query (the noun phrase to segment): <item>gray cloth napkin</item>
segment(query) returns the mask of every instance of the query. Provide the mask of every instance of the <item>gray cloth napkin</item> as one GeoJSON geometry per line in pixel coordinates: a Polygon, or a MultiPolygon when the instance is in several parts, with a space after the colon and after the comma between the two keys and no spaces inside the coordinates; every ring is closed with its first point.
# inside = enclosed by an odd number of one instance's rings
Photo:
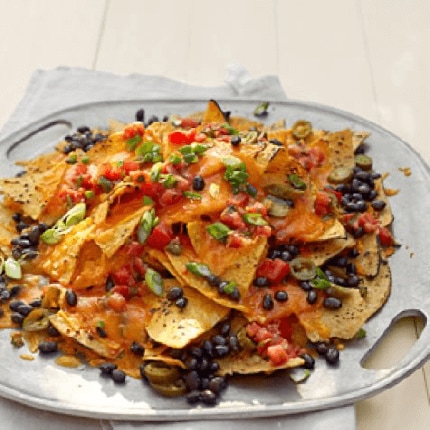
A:
{"type": "MultiPolygon", "coordinates": [[[[282,101],[286,100],[286,95],[277,77],[271,75],[254,78],[239,64],[233,63],[226,66],[226,85],[215,87],[200,87],[159,76],[135,74],[124,76],[78,68],[61,67],[50,70],[36,70],[31,78],[23,98],[12,115],[0,132],[0,138],[10,134],[27,124],[35,122],[52,113],[81,104],[92,102],[126,100],[171,99],[185,98],[192,99],[229,99],[237,97],[259,100],[282,101]]],[[[320,412],[282,417],[257,419],[174,422],[165,423],[157,422],[135,422],[103,421],[72,417],[68,417],[50,412],[41,411],[4,399],[0,399],[0,422],[7,425],[7,430],[19,430],[30,427],[34,430],[54,430],[64,428],[71,430],[131,430],[151,428],[160,430],[169,429],[187,430],[204,429],[208,430],[221,429],[249,430],[265,428],[267,430],[286,428],[293,430],[321,430],[330,428],[355,429],[355,419],[354,410],[352,406],[320,412]]]]}

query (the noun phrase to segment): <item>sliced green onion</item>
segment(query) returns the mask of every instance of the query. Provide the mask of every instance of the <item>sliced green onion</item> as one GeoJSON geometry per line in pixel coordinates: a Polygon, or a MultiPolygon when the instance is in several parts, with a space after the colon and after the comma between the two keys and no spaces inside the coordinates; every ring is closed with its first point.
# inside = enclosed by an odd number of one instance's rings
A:
{"type": "Polygon", "coordinates": [[[190,262],[186,264],[186,269],[195,275],[203,277],[207,277],[211,275],[212,274],[210,271],[209,267],[203,264],[195,262],[190,262]]]}
{"type": "Polygon", "coordinates": [[[163,280],[160,274],[154,270],[150,268],[147,268],[145,275],[145,280],[146,284],[151,291],[156,295],[158,296],[162,296],[164,291],[163,284],[163,280]]]}
{"type": "Polygon", "coordinates": [[[132,151],[133,151],[142,140],[142,136],[138,134],[136,134],[136,135],[126,141],[126,146],[127,150],[132,151]]]}
{"type": "Polygon", "coordinates": [[[255,108],[253,114],[258,117],[261,117],[267,115],[268,111],[267,111],[269,106],[269,102],[262,102],[255,108]]]}
{"type": "Polygon", "coordinates": [[[298,175],[294,174],[290,174],[288,177],[289,180],[295,189],[302,190],[306,190],[307,187],[306,184],[298,175]]]}
{"type": "Polygon", "coordinates": [[[4,269],[5,273],[9,278],[16,279],[20,279],[22,276],[22,272],[20,263],[16,260],[13,257],[9,256],[4,263],[4,269]]]}
{"type": "Polygon", "coordinates": [[[144,244],[147,240],[151,233],[153,228],[158,224],[158,217],[156,217],[155,211],[156,210],[152,209],[145,212],[142,217],[137,229],[137,239],[140,244],[144,244]]]}
{"type": "Polygon", "coordinates": [[[366,337],[366,333],[365,329],[361,328],[360,328],[355,337],[358,339],[362,339],[366,337]]]}
{"type": "Polygon", "coordinates": [[[202,198],[201,194],[200,194],[196,192],[188,191],[184,191],[183,195],[188,198],[194,200],[201,200],[202,198]]]}
{"type": "Polygon", "coordinates": [[[310,282],[313,287],[319,289],[325,290],[331,287],[331,283],[326,277],[323,271],[318,267],[316,267],[316,275],[310,282]]]}
{"type": "Polygon", "coordinates": [[[174,188],[176,185],[178,181],[174,174],[160,174],[160,180],[165,188],[174,188]]]}
{"type": "Polygon", "coordinates": [[[84,193],[85,198],[89,200],[94,198],[95,196],[95,194],[93,190],[86,190],[84,193]]]}
{"type": "Polygon", "coordinates": [[[238,135],[239,133],[239,131],[234,128],[229,124],[227,123],[222,124],[223,129],[224,128],[228,131],[230,135],[238,135]]]}
{"type": "Polygon", "coordinates": [[[150,197],[148,196],[144,196],[143,199],[143,205],[152,205],[154,204],[154,200],[150,197]]]}
{"type": "Polygon", "coordinates": [[[177,154],[173,153],[170,156],[170,157],[169,161],[174,165],[180,164],[182,161],[182,157],[177,154]]]}
{"type": "Polygon", "coordinates": [[[71,164],[75,164],[77,161],[77,154],[73,153],[74,154],[70,154],[68,158],[66,160],[65,159],[66,163],[71,164]]]}
{"type": "Polygon", "coordinates": [[[156,162],[152,167],[150,172],[150,176],[151,182],[157,182],[159,181],[162,168],[162,163],[160,162],[156,162]]]}
{"type": "Polygon", "coordinates": [[[81,162],[84,164],[89,164],[90,162],[90,157],[88,156],[84,156],[81,158],[81,162]]]}
{"type": "Polygon", "coordinates": [[[54,228],[47,229],[40,237],[40,238],[45,244],[52,245],[59,243],[66,232],[66,230],[64,229],[53,227],[54,228]]]}
{"type": "Polygon", "coordinates": [[[237,288],[237,283],[234,281],[230,281],[225,285],[223,286],[223,290],[224,294],[231,295],[237,288]]]}
{"type": "Polygon", "coordinates": [[[82,221],[85,217],[86,211],[86,207],[85,203],[78,203],[72,208],[62,217],[62,221],[66,227],[70,227],[77,224],[82,221]]]}
{"type": "Polygon", "coordinates": [[[222,240],[226,238],[229,234],[231,230],[228,226],[220,222],[215,222],[217,223],[210,224],[206,229],[209,234],[214,238],[217,240],[222,240]]]}
{"type": "Polygon", "coordinates": [[[98,185],[100,185],[105,193],[106,193],[110,192],[113,188],[114,186],[113,182],[109,180],[105,177],[104,176],[100,176],[98,180],[98,185]]]}
{"type": "Polygon", "coordinates": [[[264,226],[268,225],[268,222],[263,218],[262,214],[258,213],[245,213],[243,216],[244,221],[248,224],[253,225],[260,226],[264,226]]]}
{"type": "Polygon", "coordinates": [[[204,153],[205,151],[209,149],[209,145],[198,143],[195,142],[190,145],[191,147],[192,152],[193,152],[198,155],[200,155],[204,153]]]}

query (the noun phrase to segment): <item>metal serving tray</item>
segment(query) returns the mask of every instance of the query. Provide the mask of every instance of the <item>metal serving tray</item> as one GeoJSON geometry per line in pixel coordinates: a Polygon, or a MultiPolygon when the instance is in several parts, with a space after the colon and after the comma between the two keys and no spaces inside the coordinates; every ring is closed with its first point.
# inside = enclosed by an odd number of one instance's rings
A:
{"type": "MultiPolygon", "coordinates": [[[[367,141],[377,172],[391,172],[385,183],[387,187],[399,189],[400,193],[390,199],[395,216],[394,229],[395,236],[403,245],[390,260],[393,277],[392,293],[386,305],[365,325],[366,338],[353,341],[342,351],[339,365],[335,368],[327,366],[323,360],[317,360],[316,369],[305,383],[295,385],[283,371],[268,376],[234,377],[218,406],[212,407],[190,407],[184,399],[168,399],[158,396],[141,381],[129,378],[124,386],[115,385],[112,380],[101,378],[97,369],[87,367],[77,370],[57,366],[52,359],[41,357],[29,362],[18,357],[25,351],[11,347],[8,330],[0,331],[0,395],[37,408],[78,416],[109,419],[171,421],[175,420],[247,418],[284,415],[325,409],[352,403],[375,394],[397,383],[425,363],[430,355],[430,329],[426,326],[419,339],[401,361],[394,368],[379,370],[367,370],[360,365],[394,322],[405,316],[418,316],[426,322],[430,314],[430,297],[428,286],[430,259],[429,245],[426,239],[430,237],[430,224],[427,218],[430,211],[430,177],[429,168],[417,153],[406,143],[388,131],[371,122],[354,115],[321,105],[291,101],[270,103],[267,119],[268,124],[284,117],[289,125],[299,119],[308,119],[317,128],[332,130],[348,128],[372,132],[367,141]],[[410,167],[412,175],[407,177],[400,171],[399,167],[410,167]]],[[[147,115],[185,114],[206,109],[206,100],[138,100],[134,101],[97,103],[82,105],[58,112],[27,126],[0,141],[1,176],[10,176],[21,170],[13,163],[51,150],[58,141],[81,125],[105,128],[109,118],[131,123],[137,110],[144,107],[147,115]]],[[[219,101],[222,109],[233,114],[250,117],[258,102],[236,99],[219,101]]]]}

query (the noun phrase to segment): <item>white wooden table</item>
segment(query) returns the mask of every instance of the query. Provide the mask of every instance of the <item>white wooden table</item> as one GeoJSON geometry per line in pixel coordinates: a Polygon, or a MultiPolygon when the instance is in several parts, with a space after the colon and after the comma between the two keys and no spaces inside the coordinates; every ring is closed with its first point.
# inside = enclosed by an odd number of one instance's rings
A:
{"type": "MultiPolygon", "coordinates": [[[[124,74],[135,73],[156,74],[198,85],[215,86],[224,84],[226,65],[232,61],[240,62],[253,76],[269,74],[278,75],[289,98],[317,102],[355,113],[388,129],[412,145],[430,163],[428,128],[430,109],[430,0],[227,0],[90,0],[0,0],[0,126],[4,124],[22,97],[31,74],[37,69],[73,66],[124,74]]],[[[430,362],[396,386],[370,399],[359,402],[356,406],[358,430],[403,429],[423,430],[430,428],[430,362]]],[[[372,366],[389,367],[402,357],[417,337],[422,322],[407,318],[398,324],[372,358],[372,366]]]]}

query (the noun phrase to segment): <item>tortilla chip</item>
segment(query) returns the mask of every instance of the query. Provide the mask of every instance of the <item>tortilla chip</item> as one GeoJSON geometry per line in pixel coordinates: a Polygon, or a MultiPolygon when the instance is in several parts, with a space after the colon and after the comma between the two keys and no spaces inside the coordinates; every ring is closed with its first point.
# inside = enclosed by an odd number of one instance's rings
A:
{"type": "Polygon", "coordinates": [[[111,359],[116,358],[122,351],[121,345],[112,340],[105,338],[96,339],[93,335],[82,328],[83,325],[79,318],[79,315],[73,315],[61,310],[55,314],[51,315],[49,319],[52,325],[64,336],[75,339],[77,342],[94,351],[101,356],[111,359]]]}
{"type": "Polygon", "coordinates": [[[385,264],[380,267],[378,275],[372,279],[368,278],[363,281],[363,285],[367,290],[367,294],[363,297],[358,289],[352,289],[349,294],[342,298],[343,303],[342,308],[335,310],[321,309],[320,312],[310,312],[298,315],[298,318],[305,328],[309,339],[314,342],[321,341],[326,341],[332,338],[350,339],[354,337],[367,319],[369,318],[383,306],[389,296],[391,287],[391,272],[389,266],[385,264]]]}
{"type": "Polygon", "coordinates": [[[385,192],[382,179],[376,179],[375,182],[375,190],[377,193],[376,199],[380,200],[385,202],[385,207],[380,211],[374,211],[374,215],[379,221],[381,225],[386,227],[392,223],[394,218],[392,212],[390,203],[388,198],[385,192]]]}
{"type": "Polygon", "coordinates": [[[81,248],[86,241],[90,240],[95,227],[92,222],[91,217],[86,219],[72,227],[64,236],[60,243],[53,245],[48,245],[45,249],[42,266],[43,270],[54,280],[66,285],[70,282],[75,269],[81,248]]]}
{"type": "Polygon", "coordinates": [[[12,199],[18,211],[25,215],[30,217],[35,220],[39,218],[47,204],[56,194],[57,187],[60,183],[67,165],[64,163],[57,163],[48,170],[40,172],[28,174],[21,176],[12,178],[0,179],[0,185],[1,193],[6,195],[12,199]]]}
{"type": "Polygon", "coordinates": [[[142,217],[142,216],[151,206],[143,206],[130,215],[125,214],[122,220],[117,220],[112,226],[111,224],[101,225],[95,230],[94,236],[94,240],[98,246],[102,249],[105,255],[109,258],[113,256],[116,252],[127,240],[133,233],[142,217]]]}
{"type": "Polygon", "coordinates": [[[264,359],[255,352],[254,353],[244,350],[233,356],[229,357],[226,359],[221,359],[217,360],[220,365],[220,369],[217,373],[221,375],[244,374],[254,374],[261,373],[270,374],[277,370],[293,368],[298,367],[304,364],[304,360],[299,357],[292,358],[280,366],[275,366],[268,361],[264,359]]]}
{"type": "Polygon", "coordinates": [[[381,260],[380,255],[380,251],[379,247],[376,233],[369,233],[358,239],[357,240],[357,247],[360,253],[355,259],[355,263],[357,268],[358,274],[362,276],[373,277],[377,275],[379,271],[381,260]]]}
{"type": "Polygon", "coordinates": [[[329,153],[329,160],[333,168],[342,167],[348,167],[353,168],[355,164],[354,153],[354,149],[352,141],[352,137],[353,135],[351,130],[348,129],[346,130],[330,133],[329,133],[327,137],[328,141],[329,153]]]}
{"type": "Polygon", "coordinates": [[[213,122],[222,123],[227,122],[227,119],[224,113],[217,102],[214,100],[210,100],[208,103],[203,119],[204,122],[213,122]]]}
{"type": "Polygon", "coordinates": [[[314,243],[310,243],[306,244],[301,248],[300,253],[301,256],[312,259],[314,263],[318,266],[322,265],[327,261],[337,255],[345,249],[354,246],[355,242],[354,238],[350,235],[346,235],[346,237],[342,238],[336,238],[314,243]]]}
{"type": "Polygon", "coordinates": [[[12,219],[13,211],[9,208],[3,204],[0,204],[0,246],[9,247],[11,241],[17,234],[15,227],[15,224],[12,219]]]}
{"type": "Polygon", "coordinates": [[[364,142],[366,138],[370,136],[370,134],[369,132],[361,131],[354,131],[352,137],[352,142],[354,153],[358,148],[364,142]]]}
{"type": "MultiPolygon", "coordinates": [[[[150,322],[146,328],[149,335],[153,340],[173,348],[182,348],[195,339],[210,329],[221,320],[225,318],[231,310],[215,303],[194,289],[187,287],[183,287],[184,297],[188,298],[188,303],[186,307],[182,309],[178,308],[175,304],[165,299],[154,300],[153,314],[150,322]]],[[[168,284],[165,280],[165,287],[179,284],[174,280],[169,280],[168,284]]]]}

